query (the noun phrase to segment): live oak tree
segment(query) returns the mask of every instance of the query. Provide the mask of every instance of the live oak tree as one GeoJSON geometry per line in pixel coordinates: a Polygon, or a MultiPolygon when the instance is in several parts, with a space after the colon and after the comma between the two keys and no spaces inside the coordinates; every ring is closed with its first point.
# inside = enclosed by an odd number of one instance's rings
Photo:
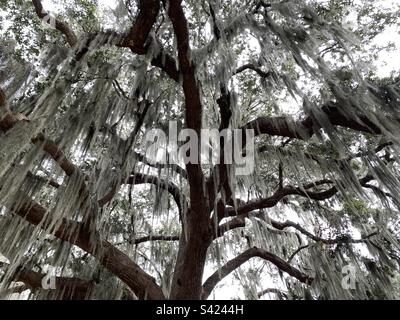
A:
{"type": "MultiPolygon", "coordinates": [[[[370,41],[388,25],[398,24],[398,9],[383,10],[372,1],[295,1],[155,0],[119,1],[115,9],[108,11],[94,0],[53,2],[60,11],[55,17],[41,0],[23,1],[3,1],[0,67],[0,253],[4,258],[1,267],[1,290],[5,295],[30,290],[31,298],[66,299],[207,299],[230,274],[237,280],[231,291],[244,287],[245,298],[315,299],[396,298],[398,294],[399,244],[399,81],[395,75],[381,80],[371,67],[373,58],[382,48],[369,46],[370,41]],[[168,133],[169,123],[176,122],[179,129],[191,129],[200,137],[205,128],[255,130],[255,171],[247,175],[235,175],[236,164],[227,163],[223,149],[212,143],[208,147],[219,157],[220,164],[205,164],[200,154],[190,163],[163,161],[171,158],[171,146],[157,141],[157,154],[146,153],[145,135],[156,127],[168,133]],[[45,290],[42,283],[54,267],[56,289],[45,290]],[[347,29],[342,22],[345,16],[355,15],[357,23],[347,29]],[[345,278],[344,270],[354,270],[355,279],[345,278]]],[[[202,141],[188,141],[198,147],[202,141]]]]}

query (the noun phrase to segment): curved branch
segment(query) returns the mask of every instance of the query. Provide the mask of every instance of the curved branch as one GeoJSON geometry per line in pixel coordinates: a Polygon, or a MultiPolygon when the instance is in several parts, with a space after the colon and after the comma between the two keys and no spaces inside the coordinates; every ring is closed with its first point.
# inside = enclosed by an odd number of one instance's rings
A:
{"type": "MultiPolygon", "coordinates": [[[[370,155],[372,151],[362,151],[355,153],[357,154],[352,154],[347,157],[343,159],[331,158],[325,158],[315,154],[304,152],[301,150],[286,150],[281,147],[276,147],[269,145],[262,145],[256,149],[258,153],[267,153],[271,152],[287,157],[293,157],[297,160],[299,156],[307,160],[312,160],[318,163],[329,163],[331,162],[336,164],[340,162],[346,161],[350,161],[354,159],[359,158],[370,155]]],[[[384,149],[389,146],[391,146],[394,144],[391,142],[385,142],[378,145],[373,151],[376,154],[384,149]]]]}
{"type": "Polygon", "coordinates": [[[282,271],[287,273],[291,276],[308,285],[312,283],[313,278],[303,273],[272,253],[257,247],[253,247],[245,251],[235,258],[229,261],[206,280],[203,286],[203,290],[202,299],[207,299],[210,294],[215,287],[221,280],[227,276],[233,271],[252,258],[257,257],[261,258],[270,262],[280,269],[282,271]]]}
{"type": "MultiPolygon", "coordinates": [[[[251,212],[257,210],[273,207],[279,202],[287,196],[292,195],[297,195],[319,201],[331,198],[333,196],[338,192],[338,188],[335,186],[325,191],[317,192],[306,191],[306,188],[325,183],[331,183],[327,180],[321,180],[299,188],[291,187],[291,186],[278,189],[273,195],[267,198],[250,201],[235,208],[230,208],[224,211],[224,215],[219,215],[219,221],[226,217],[232,216],[236,217],[218,227],[214,236],[214,239],[222,236],[227,232],[234,229],[245,227],[245,219],[249,217],[251,212]]],[[[367,239],[376,234],[376,232],[364,238],[357,240],[347,238],[339,237],[335,239],[323,239],[312,234],[294,222],[288,221],[282,223],[269,218],[269,220],[271,225],[278,230],[282,230],[288,227],[293,227],[308,237],[315,241],[327,244],[342,243],[356,243],[365,242],[367,239]]],[[[367,175],[359,180],[360,185],[365,186],[370,181],[374,179],[372,175],[367,175]]]]}
{"type": "MultiPolygon", "coordinates": [[[[62,277],[55,277],[55,287],[54,291],[56,294],[54,299],[67,300],[84,300],[89,299],[94,286],[94,284],[92,281],[83,280],[78,278],[62,277]]],[[[24,268],[17,272],[15,280],[25,283],[31,290],[42,289],[42,280],[47,275],[30,270],[24,268]]]]}
{"type": "Polygon", "coordinates": [[[278,289],[274,288],[266,288],[268,289],[262,290],[262,291],[257,293],[258,298],[260,298],[265,295],[268,294],[272,293],[277,295],[280,298],[284,297],[287,298],[287,294],[284,292],[278,289]]]}
{"type": "MultiPolygon", "coordinates": [[[[287,228],[291,227],[295,229],[307,237],[314,241],[329,245],[344,243],[354,244],[359,243],[363,243],[367,241],[372,237],[378,234],[376,231],[366,236],[364,236],[360,239],[353,239],[347,236],[348,235],[339,236],[334,239],[327,239],[319,237],[311,233],[298,224],[288,220],[284,222],[280,222],[270,218],[268,218],[268,222],[277,230],[283,230],[287,228]]],[[[239,228],[245,227],[245,219],[249,217],[249,215],[241,215],[225,223],[218,227],[217,234],[215,238],[223,236],[227,232],[239,228]]],[[[309,246],[305,246],[301,248],[300,246],[301,250],[309,246]]],[[[289,262],[294,257],[292,257],[287,261],[289,262]]],[[[298,253],[297,251],[293,256],[298,253]]]]}
{"type": "Polygon", "coordinates": [[[234,75],[236,75],[243,72],[247,70],[251,70],[255,72],[261,77],[264,79],[271,76],[271,72],[265,72],[255,65],[251,63],[247,64],[246,64],[240,67],[235,70],[234,75]]]}
{"type": "Polygon", "coordinates": [[[150,32],[156,20],[160,10],[160,0],[139,0],[139,11],[135,21],[129,33],[121,43],[116,45],[120,47],[127,47],[134,53],[142,55],[146,54],[148,52],[149,48],[152,43],[161,48],[158,54],[152,58],[151,63],[152,65],[160,68],[172,79],[179,83],[180,73],[176,66],[175,59],[170,55],[164,52],[159,42],[153,38],[149,38],[150,32]]]}
{"type": "MultiPolygon", "coordinates": [[[[308,188],[301,187],[297,187],[289,186],[282,188],[278,189],[273,195],[267,198],[258,199],[250,201],[243,205],[236,208],[231,208],[226,211],[226,216],[232,216],[243,215],[252,211],[262,209],[269,208],[275,206],[276,204],[287,196],[292,195],[296,195],[308,198],[314,200],[320,201],[328,199],[335,195],[339,191],[337,187],[334,186],[327,190],[319,192],[307,191],[306,189],[318,184],[320,182],[314,182],[314,183],[304,186],[308,188]]],[[[374,179],[370,174],[359,180],[360,186],[374,179]]],[[[324,183],[329,183],[329,180],[323,180],[324,183]]]]}
{"type": "Polygon", "coordinates": [[[39,134],[38,136],[32,139],[32,143],[37,145],[41,147],[48,155],[54,159],[54,160],[68,176],[70,176],[81,170],[73,164],[66,156],[62,150],[57,146],[57,144],[52,141],[47,139],[43,134],[39,134]]]}
{"type": "MultiPolygon", "coordinates": [[[[177,205],[178,209],[181,214],[185,211],[188,206],[185,196],[181,192],[179,188],[172,182],[163,180],[155,176],[152,176],[140,173],[133,172],[131,176],[127,179],[122,181],[123,184],[139,185],[140,184],[152,184],[156,186],[169,192],[177,205]]],[[[117,192],[119,187],[119,182],[104,196],[100,199],[98,201],[99,206],[103,206],[112,200],[117,192]]]]}
{"type": "MultiPolygon", "coordinates": [[[[61,21],[57,19],[55,19],[55,28],[63,34],[66,38],[67,43],[72,47],[73,47],[77,44],[78,40],[76,35],[74,32],[67,23],[61,21]]],[[[49,13],[43,8],[41,0],[32,0],[37,16],[42,20],[47,17],[50,19],[49,13]]],[[[49,24],[51,23],[47,21],[45,21],[49,24]]]]}
{"type": "MultiPolygon", "coordinates": [[[[158,0],[140,0],[139,5],[139,12],[136,19],[127,36],[123,37],[124,38],[115,45],[118,47],[124,47],[128,48],[134,53],[142,55],[147,53],[151,43],[157,41],[154,39],[148,40],[150,32],[155,22],[158,15],[160,6],[158,0]]],[[[177,82],[179,82],[179,71],[176,67],[175,59],[161,49],[157,55],[151,59],[151,64],[163,70],[172,79],[177,82]]],[[[69,45],[73,48],[78,42],[78,38],[74,32],[67,23],[55,19],[55,28],[64,34],[69,45]]],[[[85,42],[80,49],[76,52],[75,58],[78,62],[86,55],[89,50],[90,45],[93,40],[99,33],[88,36],[85,42]]],[[[40,0],[32,0],[36,13],[40,19],[44,19],[49,14],[44,9],[40,0]]],[[[122,38],[122,37],[114,32],[107,32],[108,37],[122,38]]],[[[99,44],[106,44],[108,41],[103,41],[99,44]]]]}
{"type": "Polygon", "coordinates": [[[290,263],[299,252],[309,247],[309,245],[305,245],[303,246],[297,247],[299,248],[295,250],[288,259],[287,262],[290,263]]]}
{"type": "Polygon", "coordinates": [[[155,39],[149,37],[150,32],[156,20],[160,10],[160,0],[139,0],[139,11],[135,21],[129,33],[121,43],[116,45],[120,47],[127,47],[134,53],[142,55],[147,53],[151,44],[154,44],[161,48],[158,54],[152,58],[151,63],[152,65],[160,68],[172,79],[177,82],[179,82],[179,77],[180,73],[176,66],[175,59],[170,55],[164,52],[159,42],[155,39]]]}
{"type": "Polygon", "coordinates": [[[52,235],[64,241],[66,241],[79,247],[83,250],[97,258],[101,264],[125,283],[137,294],[140,299],[163,299],[165,298],[160,287],[156,283],[154,278],[149,275],[144,271],[124,253],[116,248],[106,240],[101,240],[97,234],[89,233],[83,224],[78,222],[68,220],[64,218],[54,230],[49,230],[49,223],[46,209],[33,201],[29,200],[10,211],[21,217],[31,224],[38,226],[47,232],[51,231],[52,235]]]}
{"type": "Polygon", "coordinates": [[[353,239],[348,236],[344,235],[345,236],[339,236],[334,239],[325,239],[317,236],[309,232],[298,224],[288,220],[282,223],[274,220],[270,219],[271,225],[275,228],[279,230],[283,230],[287,228],[291,227],[297,230],[304,235],[316,242],[321,242],[321,243],[329,245],[341,243],[362,243],[368,241],[372,237],[378,234],[376,231],[372,233],[367,236],[365,236],[360,239],[353,239]]]}
{"type": "MultiPolygon", "coordinates": [[[[301,121],[296,121],[288,117],[260,117],[248,123],[241,128],[244,129],[255,129],[255,136],[263,134],[267,134],[273,136],[281,136],[291,138],[295,138],[308,141],[318,128],[322,127],[313,117],[309,116],[301,121]]],[[[339,103],[328,102],[322,106],[321,111],[323,113],[333,126],[339,126],[362,132],[374,134],[381,134],[382,132],[378,125],[364,115],[357,115],[350,119],[341,109],[339,103]]]]}
{"type": "Polygon", "coordinates": [[[127,180],[127,184],[152,184],[169,192],[177,205],[179,210],[182,215],[188,206],[185,196],[183,195],[178,187],[170,181],[165,181],[157,177],[151,176],[144,174],[139,173],[135,173],[127,180]]]}

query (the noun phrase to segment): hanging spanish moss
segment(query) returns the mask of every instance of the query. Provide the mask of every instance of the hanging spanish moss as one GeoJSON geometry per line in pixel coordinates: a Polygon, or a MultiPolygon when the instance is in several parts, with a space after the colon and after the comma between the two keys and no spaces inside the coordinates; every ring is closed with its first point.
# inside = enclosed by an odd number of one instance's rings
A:
{"type": "Polygon", "coordinates": [[[1,3],[0,90],[0,293],[2,299],[333,299],[399,299],[400,235],[399,223],[400,197],[399,145],[400,137],[400,87],[396,69],[387,77],[379,76],[371,43],[383,30],[381,18],[398,25],[400,8],[382,9],[369,0],[337,5],[337,1],[237,1],[211,0],[199,1],[159,0],[118,1],[111,9],[104,1],[68,2],[31,0],[21,6],[1,3]],[[345,16],[358,16],[352,28],[345,26],[345,16]],[[202,133],[213,129],[211,138],[202,133]]]}

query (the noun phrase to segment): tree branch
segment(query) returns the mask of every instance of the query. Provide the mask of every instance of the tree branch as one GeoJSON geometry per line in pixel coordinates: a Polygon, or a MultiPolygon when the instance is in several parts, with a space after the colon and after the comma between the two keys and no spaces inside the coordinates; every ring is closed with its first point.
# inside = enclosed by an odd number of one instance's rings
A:
{"type": "Polygon", "coordinates": [[[71,176],[77,172],[81,170],[73,164],[66,156],[62,150],[57,146],[57,144],[52,141],[47,139],[43,134],[40,134],[32,139],[32,143],[42,147],[43,150],[59,165],[66,175],[71,176]]]}
{"type": "Polygon", "coordinates": [[[263,291],[257,293],[258,298],[260,298],[265,295],[268,294],[272,293],[277,295],[280,298],[284,297],[287,298],[287,294],[278,289],[274,288],[268,288],[264,290],[261,290],[263,291]]]}
{"type": "Polygon", "coordinates": [[[309,247],[309,245],[303,245],[305,246],[301,246],[296,249],[291,255],[288,259],[287,262],[290,263],[291,263],[291,262],[296,255],[301,251],[309,247]]]}
{"type": "Polygon", "coordinates": [[[179,236],[172,236],[156,235],[152,235],[150,236],[146,236],[139,238],[136,239],[132,242],[136,245],[138,245],[138,244],[150,241],[179,241],[179,236]]]}
{"type": "Polygon", "coordinates": [[[159,53],[151,59],[151,64],[163,70],[172,79],[177,82],[179,82],[179,77],[180,73],[176,66],[175,59],[171,56],[163,51],[161,44],[154,39],[153,38],[149,39],[150,32],[156,20],[160,10],[160,0],[139,0],[139,12],[132,27],[131,28],[129,33],[121,43],[116,45],[120,47],[127,47],[134,53],[142,55],[146,54],[150,46],[153,42],[158,44],[156,45],[161,48],[159,53]]]}
{"type": "MultiPolygon", "coordinates": [[[[66,38],[67,43],[72,47],[73,47],[77,44],[78,40],[76,35],[74,32],[67,23],[61,21],[57,19],[55,19],[55,28],[63,34],[66,38]]],[[[44,21],[43,19],[47,17],[49,20],[50,18],[49,13],[43,8],[41,0],[32,0],[37,16],[44,21]]],[[[47,21],[45,21],[49,24],[51,22],[47,21]]]]}
{"type": "MultiPolygon", "coordinates": [[[[122,181],[123,184],[139,185],[140,184],[152,184],[156,186],[169,192],[177,205],[180,214],[183,214],[188,206],[187,202],[184,196],[176,185],[170,181],[165,181],[155,176],[152,176],[140,173],[132,172],[132,174],[129,178],[122,181]]],[[[99,206],[103,206],[112,200],[117,192],[118,191],[119,183],[118,183],[104,196],[99,200],[98,199],[99,206]]]]}
{"type": "Polygon", "coordinates": [[[261,77],[264,79],[271,76],[271,72],[265,72],[255,65],[251,63],[247,64],[246,64],[240,67],[235,70],[234,75],[240,74],[241,73],[247,70],[251,70],[255,72],[261,77]]]}
{"type": "Polygon", "coordinates": [[[154,39],[149,39],[150,32],[156,20],[160,10],[160,0],[139,0],[139,12],[132,27],[131,28],[129,33],[121,43],[116,45],[120,47],[127,47],[134,53],[142,55],[146,54],[150,46],[153,42],[158,44],[156,45],[161,48],[159,53],[151,59],[151,64],[163,70],[172,79],[177,82],[179,82],[179,77],[180,73],[176,66],[175,59],[171,56],[163,51],[161,45],[154,39]]]}
{"type": "MultiPolygon", "coordinates": [[[[85,300],[89,298],[92,292],[94,284],[92,281],[83,280],[78,278],[62,277],[55,277],[55,287],[54,292],[56,292],[55,299],[66,300],[85,300]]],[[[23,268],[16,274],[15,280],[25,283],[31,290],[42,289],[42,280],[47,275],[23,268]]]]}
{"type": "Polygon", "coordinates": [[[254,257],[258,257],[268,261],[272,263],[282,271],[287,273],[291,276],[308,285],[314,280],[312,278],[293,267],[283,260],[277,256],[267,251],[257,247],[253,247],[245,251],[235,258],[229,261],[212,275],[207,279],[203,285],[203,290],[202,299],[207,299],[210,294],[215,287],[219,282],[233,271],[249,260],[254,257]]]}
{"type": "MultiPolygon", "coordinates": [[[[202,127],[202,114],[203,110],[200,95],[200,91],[196,76],[196,67],[190,57],[191,51],[190,45],[188,23],[181,5],[182,0],[170,0],[168,3],[168,15],[172,23],[177,42],[178,52],[179,68],[182,75],[183,83],[183,88],[185,100],[185,118],[187,128],[192,129],[196,132],[197,136],[201,136],[200,132],[202,127]]],[[[191,206],[198,215],[205,212],[205,208],[203,207],[205,194],[204,187],[204,176],[200,164],[200,155],[199,153],[197,164],[189,163],[186,166],[190,188],[190,194],[191,206]]]]}
{"type": "Polygon", "coordinates": [[[148,159],[145,155],[135,152],[134,151],[134,155],[137,160],[150,167],[161,169],[169,169],[180,175],[185,178],[187,178],[187,171],[178,165],[176,164],[167,164],[154,162],[148,159]]]}
{"type": "Polygon", "coordinates": [[[82,223],[68,220],[64,218],[57,226],[55,230],[49,230],[49,219],[45,208],[33,201],[27,201],[16,208],[12,208],[12,212],[21,217],[30,223],[39,227],[47,232],[51,231],[54,236],[77,246],[92,255],[99,260],[101,264],[125,283],[137,294],[140,299],[163,299],[165,298],[160,287],[155,283],[155,279],[149,275],[125,254],[116,248],[107,241],[101,240],[97,234],[89,233],[82,223]]]}
{"type": "MultiPolygon", "coordinates": [[[[251,121],[242,127],[243,130],[248,129],[255,129],[255,136],[262,134],[267,134],[273,136],[280,136],[305,140],[310,139],[317,129],[322,126],[309,116],[301,121],[294,121],[293,119],[286,117],[261,117],[251,121]]],[[[362,132],[374,134],[381,134],[382,132],[378,125],[363,115],[357,115],[351,119],[340,110],[340,105],[336,103],[330,102],[324,105],[321,110],[333,126],[339,126],[362,132]]]]}
{"type": "MultiPolygon", "coordinates": [[[[147,40],[158,15],[160,6],[158,0],[139,0],[139,12],[136,19],[127,36],[123,37],[123,40],[117,43],[116,46],[129,48],[134,53],[142,55],[147,53],[151,43],[156,39],[147,40]]],[[[177,82],[179,82],[179,71],[176,67],[175,59],[161,49],[158,54],[152,58],[151,63],[152,65],[161,68],[172,79],[177,82]]],[[[68,44],[73,48],[78,42],[78,38],[68,24],[55,19],[55,28],[65,35],[68,44]]],[[[90,45],[93,40],[99,33],[88,36],[84,45],[76,52],[75,57],[76,61],[81,61],[89,50],[90,45]]],[[[36,13],[40,19],[44,19],[48,14],[44,9],[40,0],[32,0],[36,13]]],[[[116,37],[120,38],[120,36],[113,32],[108,32],[108,37],[116,37]]],[[[104,41],[100,44],[104,44],[108,41],[104,41]]]]}
{"type": "Polygon", "coordinates": [[[146,41],[154,24],[156,21],[160,8],[160,0],[139,0],[139,11],[134,23],[125,39],[123,41],[121,45],[122,46],[128,47],[133,51],[138,54],[144,54],[147,52],[146,41]]]}
{"type": "MultiPolygon", "coordinates": [[[[257,210],[274,207],[279,202],[287,196],[292,195],[297,195],[319,201],[328,199],[335,195],[338,191],[336,185],[326,191],[316,192],[307,191],[306,189],[319,184],[330,183],[330,180],[321,180],[304,186],[301,188],[292,186],[280,188],[271,196],[267,198],[253,200],[241,205],[237,208],[233,207],[223,211],[223,215],[219,215],[219,221],[228,216],[234,216],[235,218],[219,226],[216,231],[214,238],[221,237],[227,232],[234,229],[240,228],[245,226],[245,219],[248,218],[251,212],[257,210]]],[[[295,228],[302,233],[314,240],[330,244],[337,243],[344,240],[338,239],[333,239],[331,240],[318,238],[292,222],[288,221],[281,223],[270,219],[271,225],[277,229],[282,230],[285,228],[290,226],[295,228]]],[[[364,185],[374,179],[372,175],[367,175],[359,180],[360,185],[364,185]]],[[[351,240],[356,243],[365,241],[365,239],[361,239],[359,240],[351,240]]]]}
{"type": "MultiPolygon", "coordinates": [[[[271,196],[267,198],[258,199],[250,201],[245,204],[240,206],[237,208],[231,208],[227,210],[227,215],[230,216],[242,215],[255,210],[269,208],[274,206],[280,201],[287,196],[292,195],[296,195],[308,198],[314,200],[320,201],[328,199],[335,195],[339,191],[336,185],[327,190],[319,192],[308,191],[303,187],[298,187],[288,186],[279,189],[271,196]]],[[[372,175],[367,175],[359,180],[360,186],[374,179],[372,175]]],[[[315,181],[313,184],[307,185],[305,187],[310,187],[319,183],[315,181]]],[[[330,180],[323,180],[325,184],[330,180]]]]}
{"type": "Polygon", "coordinates": [[[12,128],[17,122],[24,121],[28,121],[27,117],[21,113],[12,113],[12,112],[9,107],[6,94],[2,88],[0,86],[0,131],[4,131],[5,132],[12,128]]]}
{"type": "Polygon", "coordinates": [[[60,188],[61,185],[56,181],[55,180],[44,177],[37,175],[33,174],[30,170],[27,174],[28,177],[39,182],[41,182],[48,185],[53,187],[57,189],[60,188]]]}

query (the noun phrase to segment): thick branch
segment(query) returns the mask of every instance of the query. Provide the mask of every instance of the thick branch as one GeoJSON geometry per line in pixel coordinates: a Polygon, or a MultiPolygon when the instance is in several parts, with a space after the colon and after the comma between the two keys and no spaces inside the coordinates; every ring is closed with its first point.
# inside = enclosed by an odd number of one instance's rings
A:
{"type": "Polygon", "coordinates": [[[172,22],[178,46],[178,56],[180,69],[183,76],[183,87],[186,104],[186,113],[185,111],[187,127],[196,131],[196,133],[200,133],[202,118],[202,108],[199,89],[196,79],[195,72],[195,66],[190,57],[190,52],[188,23],[184,14],[181,4],[181,0],[170,0],[169,5],[168,14],[172,22]]]}
{"type": "MultiPolygon", "coordinates": [[[[152,41],[157,41],[154,39],[148,40],[150,32],[157,18],[159,10],[159,0],[140,0],[139,7],[139,12],[137,17],[127,36],[122,41],[117,44],[118,47],[127,47],[134,53],[142,55],[146,54],[152,41]]],[[[175,59],[161,49],[158,54],[152,58],[151,63],[154,66],[158,67],[168,74],[170,78],[177,82],[179,81],[179,72],[176,67],[175,59]]],[[[55,19],[55,28],[65,35],[68,44],[73,47],[77,44],[78,38],[68,24],[57,19],[55,19]]],[[[86,55],[89,50],[90,44],[97,35],[89,35],[84,45],[76,52],[75,58],[78,62],[86,55]]],[[[36,13],[40,19],[44,19],[49,14],[44,9],[40,0],[32,0],[36,13]]],[[[109,37],[116,37],[115,33],[109,33],[109,37]]],[[[103,45],[108,41],[103,41],[103,45]]]]}
{"type": "Polygon", "coordinates": [[[203,286],[203,291],[202,298],[207,299],[210,294],[215,287],[221,280],[227,276],[233,271],[249,260],[254,257],[258,257],[268,261],[272,263],[282,271],[287,273],[291,276],[297,279],[301,282],[307,284],[311,284],[314,278],[312,278],[293,267],[283,260],[277,256],[267,251],[256,247],[254,247],[247,250],[235,258],[229,261],[212,275],[206,281],[203,286]]]}
{"type": "Polygon", "coordinates": [[[20,113],[12,113],[12,112],[9,107],[6,94],[2,88],[0,86],[0,131],[4,131],[4,132],[12,128],[17,122],[24,121],[28,121],[27,117],[24,115],[20,113]]]}
{"type": "MultiPolygon", "coordinates": [[[[57,19],[54,20],[55,24],[55,28],[63,34],[66,38],[67,43],[72,47],[74,47],[77,43],[78,42],[77,37],[74,32],[69,26],[68,24],[57,19]]],[[[40,19],[50,19],[50,17],[49,13],[43,8],[41,0],[32,0],[32,2],[35,8],[36,13],[40,19]]],[[[45,22],[50,23],[50,20],[45,22]]]]}
{"type": "Polygon", "coordinates": [[[38,136],[32,139],[32,143],[42,147],[42,148],[48,155],[54,159],[54,160],[68,176],[72,176],[75,173],[79,171],[79,168],[74,165],[65,155],[64,153],[53,141],[46,139],[44,135],[40,134],[38,136]]]}
{"type": "MultiPolygon", "coordinates": [[[[119,44],[117,46],[130,48],[129,49],[134,53],[142,55],[147,53],[152,42],[158,42],[154,39],[149,39],[150,32],[157,18],[160,8],[160,0],[139,0],[139,12],[133,25],[127,37],[119,44]]],[[[160,52],[151,60],[151,64],[163,70],[172,79],[177,82],[179,82],[179,71],[176,66],[175,59],[171,56],[162,50],[160,43],[156,44],[161,48],[160,52]]]]}
{"type": "MultiPolygon", "coordinates": [[[[185,99],[185,118],[187,128],[192,129],[196,132],[198,137],[202,136],[200,133],[202,126],[202,112],[203,110],[200,95],[200,91],[196,77],[196,67],[190,57],[191,51],[189,40],[189,35],[188,22],[186,18],[181,4],[182,0],[170,0],[168,7],[168,14],[171,20],[177,41],[179,66],[183,80],[183,88],[185,99]]],[[[204,213],[204,199],[205,195],[204,188],[204,176],[200,164],[200,155],[198,155],[197,164],[189,163],[187,165],[188,178],[190,187],[190,198],[192,207],[197,214],[204,213]]]]}
{"type": "MultiPolygon", "coordinates": [[[[124,184],[138,185],[141,184],[152,184],[156,186],[169,192],[173,198],[176,203],[180,213],[182,213],[186,210],[187,206],[187,202],[184,196],[176,185],[170,181],[166,181],[155,176],[152,176],[140,173],[133,172],[131,176],[127,179],[121,182],[124,184]]],[[[99,206],[103,206],[112,200],[117,192],[119,184],[117,184],[104,196],[98,201],[99,206]]]]}
{"type": "Polygon", "coordinates": [[[129,34],[127,36],[123,41],[122,46],[130,47],[133,52],[140,54],[145,54],[147,51],[146,45],[146,41],[155,22],[157,18],[160,8],[160,0],[139,0],[139,11],[134,23],[130,30],[129,34]]]}
{"type": "MultiPolygon", "coordinates": [[[[260,117],[248,123],[241,128],[244,129],[255,129],[255,135],[266,134],[273,136],[280,136],[305,140],[307,140],[316,132],[314,131],[322,126],[309,116],[302,121],[294,121],[293,119],[286,117],[260,117]]],[[[331,102],[324,105],[321,110],[333,126],[339,126],[362,132],[376,134],[382,134],[381,130],[378,125],[363,115],[359,115],[351,119],[340,110],[340,105],[331,102]]]]}
{"type": "MultiPolygon", "coordinates": [[[[100,239],[98,235],[90,234],[82,224],[77,222],[66,220],[65,217],[55,230],[52,230],[52,234],[56,237],[75,245],[97,258],[101,264],[125,283],[142,299],[165,299],[161,289],[155,282],[154,278],[150,276],[125,254],[116,248],[107,241],[100,239]]],[[[45,208],[32,201],[28,201],[12,211],[23,218],[30,223],[39,227],[48,232],[49,223],[45,208]]]]}
{"type": "MultiPolygon", "coordinates": [[[[55,287],[54,291],[56,294],[55,298],[62,300],[85,300],[89,298],[92,291],[94,283],[93,282],[76,278],[62,277],[55,277],[55,287]]],[[[42,280],[46,275],[31,270],[25,269],[21,269],[17,274],[15,280],[20,281],[26,284],[29,288],[33,290],[38,289],[42,289],[42,280]]]]}

